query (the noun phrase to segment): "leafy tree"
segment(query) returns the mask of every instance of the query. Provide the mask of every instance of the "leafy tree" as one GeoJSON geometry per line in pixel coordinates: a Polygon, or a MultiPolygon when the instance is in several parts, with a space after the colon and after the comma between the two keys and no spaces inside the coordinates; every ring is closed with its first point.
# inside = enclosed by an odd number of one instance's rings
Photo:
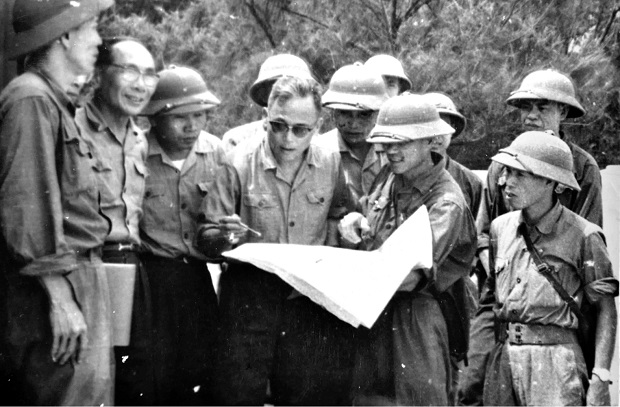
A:
{"type": "Polygon", "coordinates": [[[118,13],[103,26],[106,33],[133,35],[145,41],[155,54],[160,66],[171,63],[190,65],[200,70],[211,88],[223,101],[209,122],[209,131],[220,135],[229,128],[259,118],[261,110],[248,98],[248,89],[256,78],[260,64],[271,54],[287,52],[301,56],[308,61],[318,80],[326,86],[334,71],[345,64],[365,60],[376,53],[389,53],[400,59],[413,82],[414,92],[441,91],[451,96],[468,119],[468,127],[450,151],[456,159],[473,168],[484,169],[497,149],[508,144],[520,130],[512,110],[504,103],[505,99],[527,73],[539,68],[554,68],[569,74],[577,86],[580,100],[589,113],[585,117],[567,124],[564,129],[575,141],[594,155],[601,167],[620,163],[620,141],[617,136],[620,125],[619,104],[620,31],[619,26],[620,0],[383,0],[313,0],[301,1],[279,0],[210,0],[158,1],[118,0],[118,13]]]}

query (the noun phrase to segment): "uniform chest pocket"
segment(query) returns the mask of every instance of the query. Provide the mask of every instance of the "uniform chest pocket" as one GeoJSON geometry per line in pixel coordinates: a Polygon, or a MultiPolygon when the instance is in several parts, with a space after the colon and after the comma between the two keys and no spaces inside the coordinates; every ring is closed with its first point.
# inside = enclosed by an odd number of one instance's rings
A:
{"type": "Polygon", "coordinates": [[[201,182],[197,184],[197,188],[199,195],[203,198],[207,196],[209,189],[209,183],[207,182],[201,182]]]}
{"type": "Polygon", "coordinates": [[[244,204],[254,210],[269,210],[274,208],[278,206],[277,201],[275,195],[267,193],[249,193],[244,196],[244,204]]]}
{"type": "Polygon", "coordinates": [[[329,200],[330,200],[327,191],[311,191],[306,194],[306,197],[309,204],[316,205],[327,205],[329,200]]]}
{"type": "Polygon", "coordinates": [[[508,272],[509,264],[509,260],[498,256],[495,260],[494,270],[496,281],[496,286],[497,300],[500,302],[504,302],[505,299],[510,291],[510,283],[508,280],[508,272]]]}
{"type": "Polygon", "coordinates": [[[154,184],[146,187],[146,190],[144,196],[145,200],[150,200],[163,197],[165,194],[166,189],[165,185],[159,184],[154,184]]]}

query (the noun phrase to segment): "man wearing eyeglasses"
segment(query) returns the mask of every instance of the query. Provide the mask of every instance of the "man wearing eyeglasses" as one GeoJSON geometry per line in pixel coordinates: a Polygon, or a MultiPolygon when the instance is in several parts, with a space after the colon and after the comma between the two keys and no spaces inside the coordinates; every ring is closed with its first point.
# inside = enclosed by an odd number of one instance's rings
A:
{"type": "Polygon", "coordinates": [[[106,263],[117,263],[135,265],[137,273],[134,297],[130,345],[115,348],[116,364],[116,404],[124,405],[151,404],[154,390],[152,383],[151,358],[150,305],[148,280],[138,258],[140,243],[138,224],[142,215],[142,203],[146,176],[145,163],[148,146],[144,133],[134,122],[133,117],[139,114],[148,103],[156,87],[158,79],[152,54],[140,43],[132,38],[115,38],[105,40],[101,46],[96,64],[95,79],[97,86],[92,100],[76,112],[76,121],[82,133],[94,150],[98,163],[95,171],[102,212],[111,222],[111,228],[105,240],[102,259],[106,263]]]}
{"type": "MultiPolygon", "coordinates": [[[[335,244],[335,228],[346,207],[346,190],[338,152],[312,144],[311,140],[321,126],[321,87],[314,79],[283,77],[274,84],[264,114],[267,137],[253,149],[236,150],[226,171],[221,173],[213,191],[208,193],[203,204],[203,220],[199,231],[200,245],[209,258],[216,258],[239,242],[255,242],[314,245],[335,244]]],[[[340,371],[318,368],[336,364],[340,357],[337,353],[324,358],[319,363],[311,358],[321,358],[320,350],[307,340],[309,334],[325,333],[325,346],[329,348],[335,326],[340,327],[338,319],[305,297],[289,298],[293,289],[276,276],[244,263],[230,263],[220,279],[220,313],[222,328],[220,355],[218,362],[219,402],[225,405],[263,405],[266,401],[266,390],[269,382],[274,404],[295,405],[332,405],[349,403],[347,377],[340,376],[340,371]]]]}

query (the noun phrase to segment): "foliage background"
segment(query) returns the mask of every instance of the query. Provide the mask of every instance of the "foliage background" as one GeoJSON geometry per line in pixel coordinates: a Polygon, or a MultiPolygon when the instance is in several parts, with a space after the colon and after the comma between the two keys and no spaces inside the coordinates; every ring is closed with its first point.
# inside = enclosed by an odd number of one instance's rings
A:
{"type": "Polygon", "coordinates": [[[569,74],[577,86],[578,96],[588,113],[584,118],[568,122],[564,127],[569,138],[593,154],[601,168],[620,163],[620,111],[619,106],[620,57],[620,0],[304,0],[117,0],[115,9],[101,24],[103,36],[130,35],[143,40],[156,57],[159,68],[172,63],[191,66],[202,72],[210,88],[224,102],[211,116],[207,131],[220,136],[230,128],[260,118],[260,108],[249,99],[248,91],[257,76],[260,65],[269,55],[292,52],[308,61],[317,79],[326,87],[333,72],[343,65],[365,60],[377,53],[388,53],[400,59],[413,83],[413,92],[441,91],[451,96],[468,120],[466,131],[452,143],[449,154],[472,169],[486,169],[491,156],[519,133],[516,114],[503,102],[526,74],[539,68],[554,68],[569,74]]]}

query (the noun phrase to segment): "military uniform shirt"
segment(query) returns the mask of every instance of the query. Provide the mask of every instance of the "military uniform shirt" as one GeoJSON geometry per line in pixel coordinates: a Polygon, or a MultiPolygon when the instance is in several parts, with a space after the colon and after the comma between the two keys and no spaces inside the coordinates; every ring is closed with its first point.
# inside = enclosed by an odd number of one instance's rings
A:
{"type": "Polygon", "coordinates": [[[382,168],[389,163],[383,151],[378,151],[376,145],[372,144],[363,162],[356,156],[346,143],[337,129],[333,130],[318,136],[315,142],[319,145],[326,147],[339,152],[341,156],[341,160],[347,186],[353,202],[357,202],[364,196],[370,194],[370,189],[376,177],[382,168]]]}
{"type": "Polygon", "coordinates": [[[280,174],[277,163],[266,138],[253,149],[242,148],[233,152],[232,161],[225,173],[221,173],[215,186],[215,192],[207,194],[203,208],[205,228],[218,227],[220,217],[238,214],[243,222],[263,234],[259,239],[249,232],[247,240],[268,243],[285,243],[315,245],[325,245],[328,230],[327,223],[328,218],[338,218],[342,216],[348,203],[345,185],[338,152],[326,150],[318,146],[310,145],[292,184],[288,183],[280,174]]]}
{"type": "Polygon", "coordinates": [[[134,121],[130,119],[123,138],[115,135],[105,122],[100,112],[92,103],[88,103],[85,107],[78,109],[76,115],[76,121],[82,133],[93,149],[101,163],[102,170],[97,173],[98,188],[101,196],[101,208],[104,214],[111,220],[112,228],[105,242],[140,243],[139,232],[139,221],[142,215],[142,200],[144,189],[146,173],[145,164],[148,145],[143,131],[135,125],[134,121]]]}
{"type": "MultiPolygon", "coordinates": [[[[577,317],[570,312],[569,308],[546,278],[538,271],[519,229],[519,225],[524,222],[521,211],[514,211],[499,217],[491,224],[490,266],[493,271],[489,283],[490,291],[499,305],[498,316],[504,320],[531,324],[552,325],[568,328],[576,328],[578,324],[577,317]]],[[[553,267],[556,277],[566,291],[580,304],[584,294],[590,303],[595,303],[605,296],[618,295],[618,282],[614,277],[602,230],[596,225],[576,215],[558,202],[537,224],[528,228],[533,245],[545,263],[553,267]]]]}
{"type": "Polygon", "coordinates": [[[205,256],[194,247],[201,204],[204,197],[215,194],[214,185],[218,172],[224,168],[226,157],[221,142],[217,137],[202,131],[185,161],[181,170],[177,169],[154,137],[149,136],[149,148],[147,166],[149,174],[147,178],[144,199],[144,215],[140,225],[143,246],[146,251],[161,257],[175,258],[179,256],[186,256],[206,260],[205,256]]]}
{"type": "Polygon", "coordinates": [[[99,213],[97,185],[94,172],[101,171],[100,164],[80,134],[74,120],[74,107],[60,87],[41,72],[29,71],[14,79],[4,90],[0,96],[0,222],[2,229],[3,249],[11,260],[11,269],[26,275],[64,274],[74,269],[76,264],[75,254],[85,254],[88,250],[101,246],[110,228],[109,222],[99,213]]]}

